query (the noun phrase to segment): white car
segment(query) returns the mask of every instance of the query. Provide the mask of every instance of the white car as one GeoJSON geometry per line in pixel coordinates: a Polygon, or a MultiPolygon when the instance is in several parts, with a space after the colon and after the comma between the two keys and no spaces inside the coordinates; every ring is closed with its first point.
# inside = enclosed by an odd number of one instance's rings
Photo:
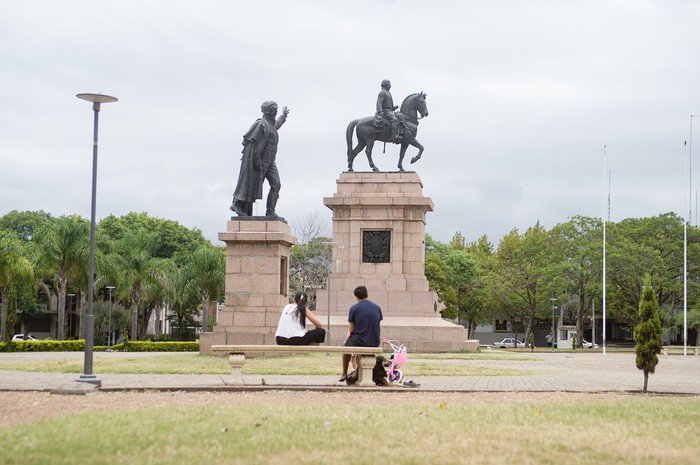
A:
{"type": "Polygon", "coordinates": [[[514,338],[505,338],[501,341],[493,344],[495,348],[524,348],[526,344],[514,338]]]}
{"type": "Polygon", "coordinates": [[[584,338],[582,341],[582,348],[586,348],[590,349],[595,348],[595,349],[599,348],[598,344],[586,341],[584,338]]]}
{"type": "Polygon", "coordinates": [[[29,334],[26,336],[26,340],[24,334],[15,334],[12,338],[12,340],[16,341],[17,340],[21,340],[34,341],[38,339],[29,334]]]}

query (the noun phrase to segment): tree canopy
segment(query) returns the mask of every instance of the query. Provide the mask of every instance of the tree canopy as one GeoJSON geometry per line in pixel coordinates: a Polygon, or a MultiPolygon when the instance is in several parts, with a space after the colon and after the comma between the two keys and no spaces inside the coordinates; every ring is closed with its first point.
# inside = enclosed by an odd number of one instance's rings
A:
{"type": "MultiPolygon", "coordinates": [[[[580,332],[590,321],[593,306],[602,300],[602,222],[596,218],[575,216],[547,231],[538,221],[523,233],[514,228],[494,245],[484,236],[469,244],[460,231],[446,244],[425,235],[425,273],[431,289],[438,294],[443,318],[458,319],[473,333],[478,324],[492,324],[495,318],[509,318],[515,328],[522,328],[526,341],[533,324],[549,319],[552,299],[556,299],[568,324],[575,324],[580,332]]],[[[188,229],[174,221],[133,212],[119,217],[111,215],[97,223],[96,295],[107,299],[106,286],[116,286],[112,293],[116,301],[132,311],[127,327],[119,329],[133,337],[144,337],[147,329],[137,326],[152,314],[170,310],[180,325],[193,325],[194,315],[205,314],[205,300],[212,302],[221,297],[222,249],[209,243],[198,229],[188,229]]],[[[678,333],[679,310],[683,305],[683,219],[673,212],[654,217],[629,219],[607,224],[607,315],[632,328],[637,325],[646,272],[649,276],[665,332],[678,333]]],[[[33,304],[38,305],[38,294],[46,295],[47,309],[57,305],[62,329],[65,325],[66,293],[79,294],[85,290],[88,220],[75,215],[53,217],[46,212],[10,212],[0,218],[3,247],[11,242],[14,252],[0,255],[4,308],[11,295],[20,307],[33,305],[28,296],[35,294],[33,304]],[[21,267],[32,272],[16,279],[21,267]],[[13,280],[8,278],[11,266],[13,280]]],[[[293,226],[300,243],[292,248],[290,260],[290,291],[325,289],[332,244],[328,232],[318,217],[311,214],[293,226]]],[[[688,328],[700,329],[698,299],[700,287],[700,229],[688,226],[688,328]]]]}

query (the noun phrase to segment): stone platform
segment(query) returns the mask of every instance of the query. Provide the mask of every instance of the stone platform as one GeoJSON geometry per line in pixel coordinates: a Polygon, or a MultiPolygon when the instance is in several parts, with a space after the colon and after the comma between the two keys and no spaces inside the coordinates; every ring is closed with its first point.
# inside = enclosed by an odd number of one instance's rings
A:
{"type": "Polygon", "coordinates": [[[381,306],[383,312],[382,337],[399,340],[413,350],[424,352],[439,352],[460,350],[475,351],[479,341],[466,341],[466,328],[442,319],[438,311],[438,296],[431,291],[425,273],[425,232],[426,214],[434,209],[433,201],[422,194],[423,185],[416,172],[342,172],[337,182],[337,192],[331,197],[324,198],[324,204],[333,211],[333,257],[329,300],[325,290],[318,294],[317,313],[323,323],[327,321],[330,306],[331,344],[340,344],[345,337],[348,308],[356,302],[352,290],[361,284],[367,287],[370,299],[381,306]]]}

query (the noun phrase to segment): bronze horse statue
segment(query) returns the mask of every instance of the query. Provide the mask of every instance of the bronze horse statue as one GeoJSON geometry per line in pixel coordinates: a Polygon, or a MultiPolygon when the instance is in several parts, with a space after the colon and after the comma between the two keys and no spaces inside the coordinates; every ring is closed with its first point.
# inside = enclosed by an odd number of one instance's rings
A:
{"type": "MultiPolygon", "coordinates": [[[[372,160],[372,150],[375,141],[391,142],[391,126],[386,119],[380,127],[375,122],[375,117],[371,116],[351,121],[347,128],[346,132],[348,167],[348,171],[352,172],[354,159],[364,147],[371,168],[375,173],[379,171],[372,160]],[[357,136],[358,144],[352,149],[353,137],[353,130],[357,136]]],[[[410,94],[403,102],[399,110],[396,114],[402,131],[400,141],[394,143],[401,144],[398,166],[399,171],[405,171],[402,164],[405,153],[409,145],[419,148],[418,154],[411,159],[411,165],[421,158],[424,148],[416,139],[418,120],[428,116],[425,92],[410,94]]]]}

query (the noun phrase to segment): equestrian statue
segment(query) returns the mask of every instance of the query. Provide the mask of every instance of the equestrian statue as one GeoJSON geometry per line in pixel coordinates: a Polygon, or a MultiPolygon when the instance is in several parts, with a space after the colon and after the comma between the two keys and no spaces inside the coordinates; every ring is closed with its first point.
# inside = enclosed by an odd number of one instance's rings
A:
{"type": "Polygon", "coordinates": [[[419,148],[418,154],[411,159],[411,165],[421,158],[424,148],[416,139],[418,120],[428,116],[428,111],[426,103],[426,94],[422,92],[409,95],[403,102],[398,112],[394,112],[398,107],[394,106],[392,97],[390,92],[391,84],[388,80],[384,80],[377,101],[376,115],[350,121],[346,131],[348,171],[352,172],[354,159],[364,147],[368,159],[369,165],[375,173],[379,171],[372,160],[372,150],[375,141],[395,143],[401,145],[398,164],[399,171],[405,171],[402,164],[405,153],[409,145],[419,148]],[[359,143],[353,148],[353,131],[356,135],[359,143]]]}

